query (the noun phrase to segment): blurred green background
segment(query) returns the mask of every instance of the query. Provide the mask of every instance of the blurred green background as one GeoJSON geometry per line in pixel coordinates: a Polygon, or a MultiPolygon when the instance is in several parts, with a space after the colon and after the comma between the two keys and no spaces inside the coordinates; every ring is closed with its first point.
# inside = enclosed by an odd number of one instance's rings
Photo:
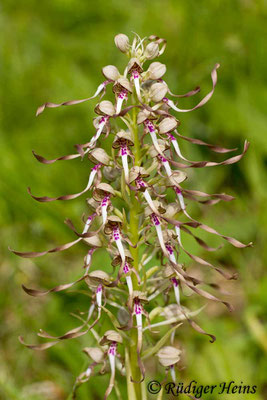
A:
{"type": "MultiPolygon", "coordinates": [[[[65,100],[88,97],[102,81],[101,66],[115,64],[122,69],[127,59],[114,47],[113,36],[122,31],[131,37],[134,30],[142,37],[154,34],[167,39],[167,48],[160,60],[168,65],[166,79],[174,93],[183,93],[200,84],[203,94],[211,88],[210,72],[216,61],[221,64],[218,74],[218,84],[212,100],[203,108],[192,113],[180,115],[182,134],[225,146],[241,148],[246,138],[252,143],[246,157],[237,165],[190,171],[189,187],[213,193],[226,192],[237,197],[236,201],[203,208],[193,207],[192,213],[220,231],[246,242],[253,241],[255,247],[243,250],[236,249],[227,244],[210,258],[239,273],[239,280],[223,286],[232,293],[228,298],[236,308],[231,315],[220,304],[209,304],[197,319],[203,327],[218,337],[214,345],[184,324],[177,334],[177,345],[184,349],[183,369],[179,378],[185,383],[193,379],[204,385],[233,380],[258,387],[255,395],[224,395],[228,399],[248,399],[263,400],[267,395],[267,334],[266,330],[267,280],[263,270],[266,262],[267,202],[266,168],[267,158],[267,88],[266,23],[267,9],[265,0],[141,0],[108,0],[96,2],[81,0],[12,1],[4,0],[0,6],[0,66],[1,104],[0,119],[1,178],[0,215],[1,232],[0,307],[1,322],[0,375],[0,399],[59,400],[67,398],[76,377],[87,357],[81,352],[82,347],[90,344],[91,336],[63,343],[44,352],[34,352],[22,346],[17,338],[21,333],[27,342],[36,342],[35,332],[40,328],[58,335],[77,324],[69,312],[87,308],[88,298],[74,292],[55,294],[38,299],[26,295],[20,286],[49,288],[59,283],[69,282],[79,277],[86,247],[82,245],[65,252],[33,260],[19,258],[8,252],[7,246],[23,251],[41,250],[72,240],[74,236],[62,221],[68,216],[78,223],[82,213],[86,211],[85,198],[72,201],[41,204],[27,196],[26,187],[30,186],[34,194],[51,196],[77,192],[85,185],[89,170],[77,160],[45,166],[37,162],[31,155],[32,149],[48,158],[71,153],[75,143],[86,143],[91,136],[94,101],[77,106],[48,110],[35,119],[35,108],[46,101],[60,102],[65,100]]],[[[79,399],[101,399],[108,377],[95,377],[79,391],[79,399]]],[[[182,149],[189,158],[221,160],[223,156],[183,142],[182,149]]],[[[164,371],[152,361],[148,366],[147,382],[153,378],[163,379],[164,371]]],[[[99,251],[94,258],[94,267],[105,268],[103,254],[99,251]]],[[[178,104],[184,108],[197,103],[196,99],[182,99],[178,104]]],[[[193,242],[187,241],[195,254],[205,255],[193,242]]],[[[118,377],[124,398],[126,398],[124,379],[118,377]]],[[[203,395],[204,399],[218,399],[224,397],[203,395]]],[[[217,238],[209,237],[211,243],[219,244],[217,238]]],[[[202,301],[194,299],[196,307],[202,301]]]]}

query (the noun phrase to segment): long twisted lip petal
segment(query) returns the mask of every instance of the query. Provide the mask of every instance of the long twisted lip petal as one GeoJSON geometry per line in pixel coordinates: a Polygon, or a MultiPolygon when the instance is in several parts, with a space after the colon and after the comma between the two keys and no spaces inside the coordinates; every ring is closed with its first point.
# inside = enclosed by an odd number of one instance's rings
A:
{"type": "Polygon", "coordinates": [[[113,349],[110,347],[115,345],[111,343],[108,353],[109,360],[111,373],[108,387],[104,396],[104,400],[106,400],[110,394],[113,388],[115,379],[115,363],[116,351],[116,347],[114,350],[114,355],[113,353],[113,349]]]}
{"type": "Polygon", "coordinates": [[[134,78],[134,83],[136,91],[136,92],[138,99],[141,99],[140,84],[139,77],[135,77],[137,78],[134,78]]]}
{"type": "Polygon", "coordinates": [[[172,284],[173,286],[175,297],[177,303],[180,307],[180,296],[179,285],[174,282],[172,284]]]}
{"type": "Polygon", "coordinates": [[[100,123],[96,133],[92,138],[90,142],[89,143],[90,146],[93,146],[96,141],[97,141],[101,134],[107,121],[106,120],[106,119],[100,123]]]}
{"type": "Polygon", "coordinates": [[[127,182],[129,181],[129,170],[128,161],[127,156],[128,158],[127,154],[125,154],[121,156],[122,160],[123,169],[124,169],[126,183],[127,182]]]}
{"type": "Polygon", "coordinates": [[[130,276],[126,276],[126,280],[129,292],[129,295],[132,296],[133,292],[133,286],[131,276],[129,275],[130,276]]]}
{"type": "Polygon", "coordinates": [[[172,366],[170,367],[170,371],[171,377],[173,382],[176,382],[176,375],[175,371],[174,366],[172,366]]]}
{"type": "Polygon", "coordinates": [[[102,205],[101,209],[103,224],[104,225],[106,223],[107,219],[107,210],[108,204],[107,204],[103,206],[102,205]]]}
{"type": "Polygon", "coordinates": [[[31,190],[28,186],[27,190],[31,197],[40,202],[47,202],[63,200],[72,200],[79,197],[83,194],[87,192],[90,188],[92,184],[97,173],[97,171],[96,170],[92,170],[92,172],[90,173],[88,182],[86,187],[81,192],[73,194],[65,195],[57,197],[51,198],[53,197],[44,196],[40,196],[42,197],[34,196],[31,192],[31,190]]]}
{"type": "Polygon", "coordinates": [[[33,258],[42,256],[47,254],[50,253],[58,252],[66,250],[78,243],[78,242],[82,240],[82,238],[81,238],[76,239],[76,240],[54,248],[46,251],[40,252],[19,252],[9,248],[10,251],[19,256],[25,258],[33,258]]]}
{"type": "Polygon", "coordinates": [[[115,241],[120,254],[122,261],[123,266],[125,263],[125,253],[123,245],[121,239],[118,239],[115,241]]]}
{"type": "Polygon", "coordinates": [[[105,87],[107,83],[106,81],[99,85],[94,95],[88,98],[77,100],[73,100],[60,103],[56,103],[48,102],[42,105],[38,108],[36,112],[36,116],[40,115],[44,110],[46,108],[54,108],[62,106],[74,105],[82,103],[92,99],[98,96],[105,87]]]}
{"type": "Polygon", "coordinates": [[[64,156],[59,157],[54,159],[51,159],[49,160],[45,158],[40,155],[38,155],[33,149],[32,152],[35,158],[40,162],[44,164],[51,164],[57,161],[64,160],[68,160],[75,159],[81,157],[81,155],[79,154],[72,154],[64,156]]]}
{"type": "Polygon", "coordinates": [[[174,110],[180,112],[189,112],[197,109],[201,107],[209,101],[209,100],[212,96],[214,92],[217,81],[217,70],[220,66],[220,64],[216,63],[211,73],[212,83],[212,89],[197,105],[190,109],[181,109],[175,106],[172,100],[168,100],[167,104],[174,110]]]}

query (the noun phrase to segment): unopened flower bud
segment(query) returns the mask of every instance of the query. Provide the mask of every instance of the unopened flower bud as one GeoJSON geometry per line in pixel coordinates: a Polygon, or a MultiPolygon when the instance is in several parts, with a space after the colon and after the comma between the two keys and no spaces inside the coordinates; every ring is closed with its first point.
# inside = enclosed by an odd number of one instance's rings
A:
{"type": "Polygon", "coordinates": [[[173,217],[174,219],[175,214],[179,212],[180,210],[180,208],[178,204],[176,203],[169,203],[166,208],[166,213],[165,211],[164,217],[172,219],[173,217]]]}
{"type": "Polygon", "coordinates": [[[83,352],[87,354],[95,363],[101,363],[103,361],[104,357],[104,355],[103,351],[99,348],[95,347],[87,347],[83,349],[83,352]]]}
{"type": "Polygon", "coordinates": [[[129,44],[129,39],[127,35],[123,34],[117,34],[114,39],[115,44],[116,46],[121,52],[126,53],[129,49],[130,45],[129,44]]]}
{"type": "Polygon", "coordinates": [[[115,180],[120,174],[120,170],[112,167],[106,166],[103,169],[103,174],[106,179],[111,182],[115,181],[115,180]]]}
{"type": "Polygon", "coordinates": [[[137,299],[141,302],[146,303],[148,303],[148,300],[144,292],[139,291],[135,290],[134,292],[133,290],[133,298],[134,300],[137,299]]]}
{"type": "MultiPolygon", "coordinates": [[[[184,314],[181,312],[184,311],[188,316],[189,310],[185,307],[184,306],[180,307],[174,303],[175,304],[171,304],[165,307],[163,311],[160,315],[167,319],[176,318],[180,317],[182,321],[185,317],[184,314]],[[182,307],[182,311],[181,309],[182,307]]],[[[181,264],[177,264],[181,267],[182,269],[182,265],[181,264]]]]}
{"type": "Polygon", "coordinates": [[[102,72],[103,74],[108,80],[115,81],[120,77],[120,74],[116,66],[110,65],[109,65],[102,68],[102,72]]]}
{"type": "Polygon", "coordinates": [[[103,101],[102,101],[95,107],[95,111],[97,114],[104,115],[112,116],[116,113],[115,108],[111,101],[105,100],[103,101]]]}
{"type": "MultiPolygon", "coordinates": [[[[158,157],[158,152],[155,148],[153,144],[149,149],[149,153],[152,158],[156,157],[157,155],[158,157]]],[[[162,153],[166,149],[167,145],[166,147],[167,142],[166,142],[161,139],[158,140],[159,147],[162,153]]]]}
{"type": "Polygon", "coordinates": [[[119,93],[123,90],[125,90],[131,93],[132,93],[132,90],[131,85],[128,79],[124,77],[121,77],[117,79],[113,87],[113,92],[115,93],[119,93]]]}
{"type": "MultiPolygon", "coordinates": [[[[121,264],[121,258],[120,254],[116,248],[115,252],[113,249],[112,252],[114,254],[113,259],[111,264],[114,268],[115,267],[121,264]]],[[[126,262],[132,264],[133,260],[133,258],[130,252],[126,247],[124,250],[126,258],[126,262]]]]}
{"type": "MultiPolygon", "coordinates": [[[[161,202],[157,200],[153,200],[153,204],[154,206],[160,214],[164,214],[166,212],[166,208],[164,208],[161,202]]],[[[154,212],[150,207],[151,206],[147,206],[144,211],[145,215],[145,217],[149,216],[155,213],[154,212]]]]}
{"type": "Polygon", "coordinates": [[[101,201],[104,197],[112,195],[116,195],[115,194],[114,190],[111,185],[102,182],[97,185],[93,193],[93,198],[97,201],[101,201]]]}
{"type": "Polygon", "coordinates": [[[170,278],[176,275],[176,273],[171,265],[166,265],[165,269],[164,267],[163,276],[166,278],[170,278]]]}
{"type": "Polygon", "coordinates": [[[96,247],[98,248],[102,247],[102,243],[99,236],[97,235],[93,235],[95,236],[91,236],[83,239],[88,245],[92,247],[96,247]]]}
{"type": "Polygon", "coordinates": [[[145,50],[144,55],[146,58],[147,59],[152,59],[156,58],[159,54],[159,45],[156,43],[152,42],[147,45],[145,50]]]}
{"type": "Polygon", "coordinates": [[[129,311],[126,309],[122,307],[118,310],[117,316],[118,320],[122,326],[127,325],[129,321],[130,317],[129,311]]]}
{"type": "Polygon", "coordinates": [[[150,92],[150,97],[153,102],[160,102],[165,96],[168,90],[168,88],[166,84],[159,82],[157,82],[152,85],[149,92],[150,92]]]}
{"type": "Polygon", "coordinates": [[[140,111],[137,116],[137,124],[140,124],[144,122],[150,115],[151,114],[149,110],[144,109],[140,111]]]}
{"type": "Polygon", "coordinates": [[[128,73],[133,73],[131,72],[137,71],[138,73],[142,73],[143,69],[140,62],[137,58],[133,58],[129,61],[128,66],[128,73]]]}
{"type": "Polygon", "coordinates": [[[87,198],[87,203],[90,209],[94,211],[99,205],[93,198],[89,198],[88,200],[87,198]]]}
{"type": "MultiPolygon", "coordinates": [[[[176,171],[173,172],[172,176],[171,176],[168,178],[171,183],[172,186],[175,186],[179,184],[187,179],[187,174],[185,172],[176,170],[176,171]]],[[[169,186],[168,183],[167,186],[169,186]]]]}
{"type": "Polygon", "coordinates": [[[128,131],[120,130],[116,135],[113,142],[112,147],[116,149],[116,148],[120,148],[123,145],[129,146],[133,146],[134,144],[132,137],[130,132],[128,131]]]}
{"type": "Polygon", "coordinates": [[[88,274],[88,277],[85,279],[88,284],[93,287],[98,287],[99,284],[107,284],[110,282],[110,278],[108,274],[105,272],[101,270],[95,270],[88,274]]]}
{"type": "Polygon", "coordinates": [[[157,354],[157,356],[159,359],[160,364],[165,367],[167,367],[176,364],[178,361],[179,363],[181,351],[178,349],[174,347],[170,346],[166,346],[162,348],[161,348],[157,354]]]}
{"type": "Polygon", "coordinates": [[[95,148],[89,153],[88,157],[94,164],[100,163],[104,165],[108,165],[110,160],[110,158],[104,149],[100,148],[95,148]]]}
{"type": "Polygon", "coordinates": [[[121,335],[117,332],[113,330],[107,330],[104,335],[100,341],[100,345],[104,345],[111,342],[122,343],[123,341],[121,335]]]}
{"type": "Polygon", "coordinates": [[[112,216],[108,216],[107,222],[104,229],[104,233],[107,234],[107,235],[112,233],[114,228],[115,227],[119,227],[121,230],[122,222],[122,221],[118,216],[114,215],[110,215],[112,216]]]}
{"type": "Polygon", "coordinates": [[[149,78],[155,80],[157,80],[161,78],[166,72],[166,68],[165,64],[163,64],[159,62],[152,62],[148,69],[149,74],[149,78]]]}
{"type": "Polygon", "coordinates": [[[173,131],[176,128],[178,124],[175,118],[167,117],[160,122],[158,126],[159,132],[160,133],[162,134],[173,131]]]}

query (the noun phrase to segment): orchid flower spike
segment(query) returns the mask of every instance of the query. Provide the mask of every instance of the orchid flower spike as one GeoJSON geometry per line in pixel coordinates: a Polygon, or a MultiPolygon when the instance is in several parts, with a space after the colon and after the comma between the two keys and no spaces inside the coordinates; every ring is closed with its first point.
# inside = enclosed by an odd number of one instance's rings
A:
{"type": "Polygon", "coordinates": [[[192,218],[187,212],[187,205],[191,200],[211,206],[219,201],[229,201],[234,198],[224,193],[209,194],[181,185],[188,177],[188,187],[193,173],[184,173],[199,168],[231,165],[242,159],[250,146],[246,140],[241,152],[220,162],[187,160],[179,149],[183,140],[193,145],[205,146],[209,150],[222,154],[237,150],[216,145],[179,133],[183,123],[172,114],[194,111],[207,103],[213,95],[217,81],[217,63],[211,71],[212,88],[192,109],[185,109],[181,106],[182,98],[192,96],[199,92],[199,87],[181,95],[173,94],[165,80],[167,66],[155,59],[165,51],[167,40],[153,35],[141,39],[135,32],[133,40],[121,32],[114,39],[116,47],[127,59],[122,75],[115,65],[107,65],[102,68],[105,81],[100,84],[93,96],[85,99],[63,102],[59,104],[48,102],[37,109],[37,116],[46,108],[78,104],[97,97],[93,127],[87,143],[74,145],[76,153],[48,159],[33,152],[35,159],[45,165],[79,158],[88,172],[88,161],[91,167],[85,189],[78,193],[57,197],[37,197],[28,192],[36,201],[73,200],[86,193],[88,210],[82,230],[77,229],[68,218],[65,222],[75,236],[70,242],[58,245],[44,251],[22,252],[11,250],[16,255],[25,258],[32,258],[63,251],[80,244],[88,247],[84,257],[83,269],[74,282],[60,284],[50,289],[40,290],[22,287],[27,294],[37,297],[70,289],[78,283],[85,284],[86,289],[78,292],[86,294],[85,310],[73,315],[83,323],[63,334],[55,337],[40,329],[38,336],[51,340],[40,344],[26,344],[21,336],[21,344],[35,350],[45,350],[67,339],[72,339],[91,334],[90,342],[95,341],[97,345],[83,349],[91,360],[75,381],[73,396],[80,385],[96,374],[110,373],[109,383],[104,395],[106,400],[114,388],[121,398],[116,380],[116,367],[125,378],[130,395],[138,400],[142,391],[140,384],[145,378],[144,360],[157,351],[157,359],[176,382],[175,367],[180,360],[181,350],[175,347],[177,328],[185,321],[200,334],[208,335],[213,343],[216,337],[206,332],[190,318],[200,310],[192,312],[181,305],[180,288],[210,301],[222,304],[232,311],[231,305],[214,294],[217,284],[209,279],[208,283],[188,271],[187,265],[180,264],[180,252],[184,252],[194,263],[194,272],[198,267],[211,268],[229,280],[237,277],[196,255],[190,253],[181,239],[181,233],[189,235],[206,251],[216,251],[192,231],[197,228],[218,236],[237,248],[244,248],[249,246],[232,237],[224,235],[213,228],[192,218]],[[155,339],[143,341],[143,332],[167,325],[171,331],[156,344],[155,339]],[[102,99],[109,83],[112,87],[110,100],[102,99]],[[165,301],[161,307],[157,300],[157,296],[164,296],[165,301]],[[108,329],[100,340],[100,333],[105,325],[108,329]],[[91,261],[95,250],[99,251],[99,257],[91,261]],[[179,97],[179,105],[173,102],[174,97],[179,97]],[[143,306],[149,302],[150,313],[143,306]],[[171,346],[161,346],[169,339],[171,346]],[[212,293],[202,287],[212,287],[212,293]],[[103,324],[103,312],[108,316],[103,324]],[[169,297],[176,300],[168,305],[169,297]],[[106,139],[105,150],[101,142],[106,139]]]}

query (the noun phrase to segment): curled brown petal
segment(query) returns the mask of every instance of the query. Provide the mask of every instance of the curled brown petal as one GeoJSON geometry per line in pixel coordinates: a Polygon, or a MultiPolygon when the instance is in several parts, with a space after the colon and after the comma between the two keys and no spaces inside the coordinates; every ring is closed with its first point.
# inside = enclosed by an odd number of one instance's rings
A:
{"type": "Polygon", "coordinates": [[[212,151],[219,153],[226,153],[230,152],[235,151],[238,149],[236,148],[231,149],[225,148],[220,146],[207,143],[199,139],[191,138],[187,137],[182,135],[176,131],[176,135],[182,139],[194,144],[205,146],[209,147],[212,151]]]}
{"type": "Polygon", "coordinates": [[[209,194],[201,191],[195,190],[182,189],[183,192],[194,196],[205,197],[210,197],[218,199],[225,201],[231,201],[235,199],[233,196],[222,193],[218,194],[209,194]]]}
{"type": "Polygon", "coordinates": [[[179,265],[174,263],[171,260],[170,262],[174,270],[174,272],[175,270],[178,274],[180,278],[180,274],[185,280],[191,281],[195,286],[199,284],[204,283],[202,281],[198,279],[187,274],[179,265]]]}
{"type": "Polygon", "coordinates": [[[19,339],[20,343],[31,349],[35,350],[39,350],[40,351],[45,350],[57,344],[60,341],[57,341],[45,343],[38,345],[34,345],[26,344],[22,336],[19,336],[19,339]]]}
{"type": "Polygon", "coordinates": [[[227,241],[235,247],[240,248],[250,247],[252,246],[252,242],[245,244],[241,242],[234,238],[224,235],[221,234],[214,229],[204,224],[200,224],[199,227],[204,230],[210,233],[217,235],[221,237],[227,241]]]}
{"type": "MultiPolygon", "coordinates": [[[[218,298],[202,289],[198,288],[199,287],[194,286],[185,279],[184,274],[181,273],[181,271],[178,272],[180,272],[179,277],[180,280],[193,291],[199,295],[203,297],[213,301],[222,303],[223,304],[227,307],[229,311],[232,311],[233,310],[233,306],[229,303],[218,298]]],[[[176,269],[178,267],[178,271],[179,269],[182,270],[177,265],[177,264],[172,263],[173,267],[176,269]]]]}
{"type": "Polygon", "coordinates": [[[137,105],[131,105],[127,107],[123,109],[122,109],[120,113],[115,115],[115,117],[120,116],[118,117],[126,115],[128,112],[134,108],[141,108],[141,106],[137,105]]]}
{"type": "Polygon", "coordinates": [[[214,205],[220,202],[222,200],[217,198],[214,199],[200,200],[196,197],[187,193],[183,193],[184,197],[193,201],[195,201],[199,203],[199,204],[208,205],[214,205]]]}
{"type": "MultiPolygon", "coordinates": [[[[212,251],[216,251],[222,247],[222,245],[221,245],[216,248],[210,247],[206,242],[195,235],[188,229],[183,225],[182,227],[181,225],[181,229],[185,232],[190,235],[196,240],[198,244],[206,250],[211,252],[212,251]]],[[[193,227],[197,227],[200,225],[195,226],[191,225],[193,227]]]]}
{"type": "Polygon", "coordinates": [[[182,246],[183,251],[193,260],[199,264],[208,266],[215,270],[228,280],[236,279],[236,274],[230,274],[213,265],[207,261],[200,257],[192,254],[190,253],[182,246]]]}
{"type": "Polygon", "coordinates": [[[182,163],[176,162],[171,159],[167,158],[164,154],[163,156],[173,165],[178,167],[179,168],[200,168],[217,166],[224,165],[229,165],[237,162],[241,160],[247,151],[249,147],[249,142],[246,140],[244,144],[243,152],[240,154],[236,156],[234,156],[221,162],[202,161],[198,162],[191,162],[191,164],[190,165],[186,165],[182,163]]]}
{"type": "Polygon", "coordinates": [[[32,151],[32,152],[35,158],[40,162],[44,164],[51,164],[57,161],[64,160],[69,160],[81,157],[81,155],[79,154],[74,154],[63,156],[53,159],[49,160],[39,155],[33,150],[32,151]]]}
{"type": "Polygon", "coordinates": [[[88,98],[76,100],[66,101],[67,102],[57,103],[47,102],[39,107],[38,108],[36,112],[36,116],[40,115],[44,110],[46,108],[54,108],[62,106],[66,106],[79,104],[85,102],[94,98],[104,90],[105,90],[105,87],[108,82],[106,82],[99,85],[97,90],[96,93],[92,96],[88,98]]]}
{"type": "Polygon", "coordinates": [[[182,308],[181,306],[180,309],[181,312],[185,317],[187,321],[191,326],[193,329],[202,334],[209,336],[211,338],[210,342],[213,343],[216,341],[216,336],[213,335],[208,333],[203,329],[194,321],[188,317],[182,308]]]}
{"type": "Polygon", "coordinates": [[[220,66],[220,64],[216,63],[211,73],[212,83],[212,89],[197,105],[190,109],[179,109],[179,112],[189,112],[197,109],[201,107],[207,103],[212,96],[214,92],[216,84],[217,84],[217,70],[220,66]]]}
{"type": "Polygon", "coordinates": [[[57,337],[53,336],[42,330],[38,333],[38,336],[49,339],[56,339],[57,341],[61,340],[65,340],[70,339],[77,338],[82,336],[89,332],[89,330],[93,328],[96,325],[100,318],[100,313],[98,313],[98,315],[96,319],[86,330],[81,332],[81,328],[82,330],[88,323],[88,321],[86,321],[81,325],[75,328],[74,328],[62,335],[57,337]]]}
{"type": "Polygon", "coordinates": [[[9,250],[18,256],[25,258],[33,258],[42,256],[47,254],[50,253],[58,252],[66,250],[73,246],[77,243],[83,239],[81,238],[76,239],[76,240],[65,244],[54,248],[47,251],[39,252],[19,252],[14,250],[9,247],[9,250]]]}
{"type": "Polygon", "coordinates": [[[45,196],[41,197],[34,196],[31,192],[30,186],[29,188],[28,186],[27,190],[31,197],[37,201],[40,202],[49,202],[61,200],[61,201],[65,200],[72,200],[79,197],[83,194],[87,192],[89,190],[87,186],[84,190],[83,190],[80,192],[75,194],[65,195],[57,197],[52,198],[52,197],[45,196]]]}
{"type": "Polygon", "coordinates": [[[153,41],[159,45],[161,45],[162,43],[162,45],[159,51],[159,55],[163,54],[163,53],[165,50],[167,42],[166,39],[158,37],[159,36],[154,35],[150,35],[148,38],[148,40],[153,41]]]}
{"type": "Polygon", "coordinates": [[[100,232],[103,227],[103,224],[101,224],[99,228],[95,231],[90,231],[86,233],[83,234],[78,232],[75,227],[71,220],[70,219],[66,219],[64,222],[80,239],[84,238],[88,238],[96,235],[100,232]]]}
{"type": "Polygon", "coordinates": [[[40,337],[41,337],[49,339],[64,340],[74,338],[81,336],[83,336],[79,334],[83,334],[85,333],[79,331],[84,327],[85,324],[68,331],[65,334],[58,337],[53,336],[42,330],[39,331],[37,335],[40,337]],[[79,336],[76,336],[77,335],[79,336]]]}
{"type": "Polygon", "coordinates": [[[200,90],[201,90],[199,86],[196,87],[196,88],[184,94],[180,95],[176,95],[171,92],[170,89],[168,89],[168,93],[172,96],[177,98],[181,98],[190,97],[200,92],[200,90]]]}
{"type": "Polygon", "coordinates": [[[35,297],[40,297],[45,295],[49,293],[55,292],[59,292],[67,289],[71,287],[77,283],[83,280],[84,280],[87,275],[85,275],[73,282],[66,284],[62,284],[55,287],[51,289],[45,291],[41,290],[37,290],[28,288],[23,285],[22,286],[23,290],[28,294],[35,297]]]}
{"type": "MultiPolygon", "coordinates": [[[[198,288],[194,283],[194,287],[190,282],[187,281],[189,280],[187,275],[185,271],[177,264],[170,261],[171,264],[174,269],[174,270],[178,272],[178,276],[181,282],[182,282],[193,291],[199,295],[210,300],[222,303],[223,304],[227,307],[229,311],[233,311],[233,306],[227,302],[220,299],[202,289],[198,288]]],[[[190,277],[190,279],[193,283],[193,279],[195,279],[197,284],[202,282],[198,280],[198,279],[190,277]]]]}

